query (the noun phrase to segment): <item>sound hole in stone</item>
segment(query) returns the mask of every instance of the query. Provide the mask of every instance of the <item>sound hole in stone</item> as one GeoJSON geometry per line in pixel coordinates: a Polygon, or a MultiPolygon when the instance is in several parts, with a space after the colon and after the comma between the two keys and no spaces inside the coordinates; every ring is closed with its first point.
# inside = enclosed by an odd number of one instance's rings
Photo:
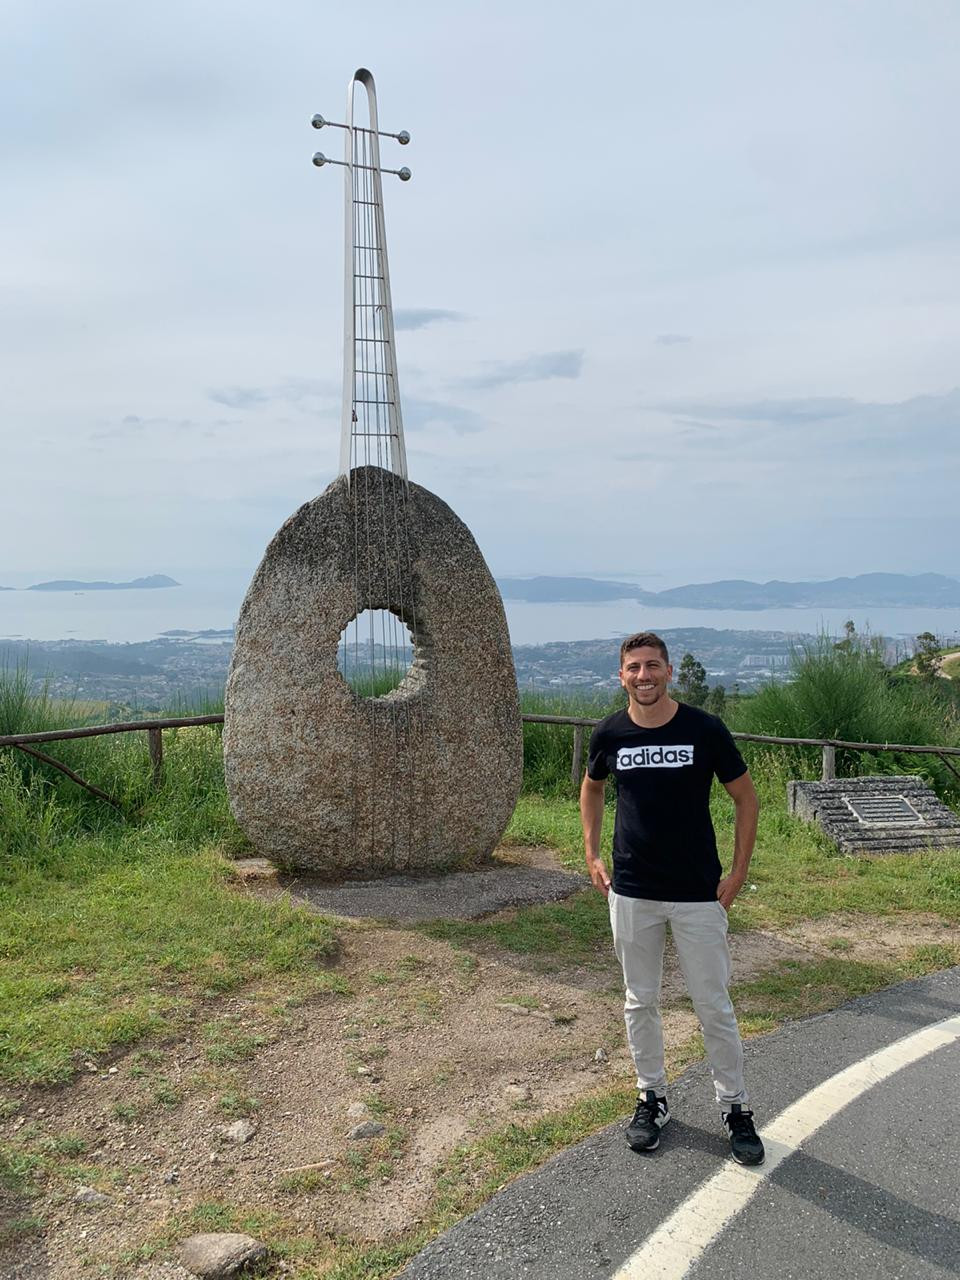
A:
{"type": "Polygon", "coordinates": [[[348,622],[341,634],[338,647],[338,669],[346,682],[358,696],[366,698],[382,697],[398,688],[410,672],[414,658],[414,639],[409,629],[399,616],[388,610],[366,610],[348,622]]]}

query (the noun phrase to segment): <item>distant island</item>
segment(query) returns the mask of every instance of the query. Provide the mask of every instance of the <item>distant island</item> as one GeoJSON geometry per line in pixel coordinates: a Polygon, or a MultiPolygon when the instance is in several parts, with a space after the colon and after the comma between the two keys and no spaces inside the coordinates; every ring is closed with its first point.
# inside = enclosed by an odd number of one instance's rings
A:
{"type": "Polygon", "coordinates": [[[525,579],[506,579],[498,582],[504,599],[541,603],[586,603],[630,599],[648,605],[673,608],[751,610],[782,608],[927,607],[960,608],[960,580],[935,573],[912,575],[872,573],[817,582],[804,582],[728,580],[682,586],[655,592],[645,591],[634,584],[585,578],[539,576],[525,579]]]}
{"type": "Polygon", "coordinates": [[[33,591],[92,591],[154,589],[181,586],[179,582],[165,575],[159,574],[136,579],[126,582],[57,580],[35,584],[25,589],[33,591]]]}
{"type": "Polygon", "coordinates": [[[539,576],[525,579],[504,579],[497,582],[504,599],[520,600],[535,603],[585,603],[629,599],[637,599],[645,595],[636,584],[631,584],[587,578],[539,576]]]}
{"type": "Polygon", "coordinates": [[[206,629],[195,631],[183,629],[174,629],[163,631],[159,633],[162,638],[185,639],[232,639],[234,635],[234,627],[223,629],[206,629]]]}

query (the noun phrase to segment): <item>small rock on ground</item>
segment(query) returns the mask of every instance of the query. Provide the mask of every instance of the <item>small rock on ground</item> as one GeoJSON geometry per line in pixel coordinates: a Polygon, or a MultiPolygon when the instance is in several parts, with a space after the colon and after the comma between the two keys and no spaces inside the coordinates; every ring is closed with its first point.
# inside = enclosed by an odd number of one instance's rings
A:
{"type": "Polygon", "coordinates": [[[151,1262],[143,1265],[131,1275],[130,1280],[193,1280],[193,1275],[177,1263],[167,1262],[151,1262]]]}
{"type": "Polygon", "coordinates": [[[530,1086],[519,1084],[507,1084],[503,1091],[505,1098],[517,1102],[523,1102],[530,1101],[533,1096],[530,1086]]]}
{"type": "Polygon", "coordinates": [[[386,1126],[380,1122],[370,1120],[359,1124],[349,1131],[348,1138],[352,1140],[366,1139],[380,1136],[386,1132],[386,1126]]]}
{"type": "Polygon", "coordinates": [[[240,1119],[229,1125],[222,1126],[219,1131],[222,1137],[229,1141],[239,1144],[247,1143],[255,1136],[259,1127],[248,1119],[240,1119]]]}
{"type": "Polygon", "coordinates": [[[232,867],[236,875],[242,880],[263,880],[276,878],[278,874],[278,869],[276,865],[266,858],[253,857],[233,860],[232,867]]]}
{"type": "Polygon", "coordinates": [[[265,1244],[248,1235],[237,1233],[204,1233],[191,1236],[181,1242],[180,1253],[181,1261],[188,1271],[206,1280],[228,1280],[249,1264],[260,1261],[266,1257],[268,1251],[265,1244]]]}
{"type": "Polygon", "coordinates": [[[111,1204],[112,1200],[110,1196],[100,1192],[94,1188],[87,1186],[81,1186],[77,1190],[74,1196],[75,1203],[91,1206],[99,1206],[111,1204]]]}

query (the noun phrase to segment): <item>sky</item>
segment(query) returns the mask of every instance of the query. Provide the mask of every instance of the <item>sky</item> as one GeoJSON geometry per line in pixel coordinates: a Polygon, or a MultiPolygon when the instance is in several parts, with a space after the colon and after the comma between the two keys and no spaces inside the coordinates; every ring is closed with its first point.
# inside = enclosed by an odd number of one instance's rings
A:
{"type": "Polygon", "coordinates": [[[630,575],[654,587],[724,578],[820,578],[874,571],[959,573],[960,345],[960,8],[950,0],[716,0],[379,4],[167,0],[161,5],[4,0],[0,77],[3,195],[0,205],[0,461],[5,519],[0,578],[252,572],[279,524],[333,480],[338,464],[342,339],[343,170],[309,163],[317,147],[339,156],[342,134],[310,129],[313,112],[341,121],[353,69],[367,65],[376,76],[382,129],[410,131],[409,147],[383,142],[383,165],[410,165],[410,183],[385,178],[386,221],[410,475],[464,518],[496,574],[630,575]]]}

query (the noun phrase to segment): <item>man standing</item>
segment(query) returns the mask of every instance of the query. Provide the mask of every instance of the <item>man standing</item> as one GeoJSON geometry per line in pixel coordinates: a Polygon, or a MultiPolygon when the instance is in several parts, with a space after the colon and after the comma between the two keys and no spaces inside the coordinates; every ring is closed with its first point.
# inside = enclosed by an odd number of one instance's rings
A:
{"type": "Polygon", "coordinates": [[[729,993],[730,961],[726,938],[728,909],[744,884],[755,841],[759,803],[748,770],[728,730],[719,719],[669,696],[672,671],[666,646],[658,635],[645,631],[629,637],[621,646],[619,678],[628,695],[628,707],[605,718],[592,734],[580,802],[587,866],[594,886],[608,897],[615,950],[624,971],[626,1033],[638,1076],[639,1097],[634,1118],[626,1130],[627,1143],[636,1151],[655,1150],[669,1115],[659,1001],[666,925],[669,921],[682,973],[701,1025],[724,1127],[734,1159],[742,1164],[760,1164],[765,1152],[746,1104],[742,1045],[729,993]],[[708,804],[714,775],[723,784],[736,806],[733,869],[723,878],[708,804]],[[606,779],[613,774],[617,791],[612,884],[599,854],[606,779]]]}

